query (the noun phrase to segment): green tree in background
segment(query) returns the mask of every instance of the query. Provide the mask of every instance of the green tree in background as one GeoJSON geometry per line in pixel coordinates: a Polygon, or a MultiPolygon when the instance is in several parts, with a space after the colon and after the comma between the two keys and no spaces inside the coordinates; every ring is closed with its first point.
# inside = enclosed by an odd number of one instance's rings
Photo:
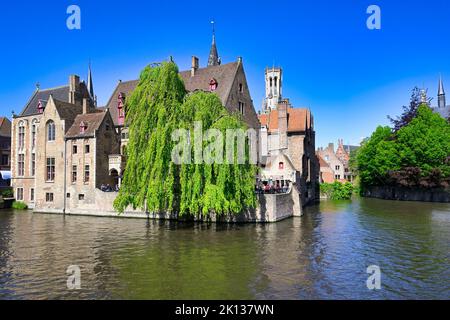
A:
{"type": "MultiPolygon", "coordinates": [[[[230,115],[216,94],[200,92],[187,95],[183,82],[179,75],[177,66],[171,62],[155,67],[147,67],[141,74],[140,83],[126,103],[130,137],[127,149],[127,163],[122,187],[114,204],[117,211],[122,212],[129,206],[154,212],[166,212],[189,216],[206,216],[212,213],[219,215],[240,213],[247,208],[256,208],[256,197],[254,189],[257,166],[249,164],[249,147],[246,143],[246,164],[238,164],[237,154],[227,163],[209,163],[193,161],[185,161],[178,165],[172,162],[172,153],[176,145],[172,140],[172,134],[179,129],[184,129],[190,132],[188,145],[192,146],[199,142],[205,150],[214,141],[214,137],[207,138],[200,136],[203,141],[194,141],[198,138],[194,133],[195,123],[201,122],[203,132],[214,128],[225,137],[228,129],[248,129],[237,115],[230,115]]],[[[185,159],[196,159],[196,148],[189,148],[187,154],[182,154],[185,159]]],[[[213,156],[221,156],[220,150],[212,150],[213,156]]],[[[225,157],[226,149],[224,141],[222,150],[225,157]]],[[[233,146],[237,151],[238,145],[237,139],[233,146]]]]}
{"type": "Polygon", "coordinates": [[[371,137],[363,143],[356,156],[357,165],[362,187],[369,186],[379,186],[391,183],[407,186],[436,187],[443,178],[450,176],[450,168],[448,160],[450,153],[450,125],[448,121],[432,111],[427,104],[422,104],[417,108],[415,117],[410,119],[396,131],[388,127],[378,127],[371,137]]]}
{"type": "Polygon", "coordinates": [[[439,168],[446,176],[450,175],[449,166],[445,162],[446,158],[450,155],[450,125],[448,121],[432,111],[429,107],[423,105],[418,108],[418,115],[406,126],[399,130],[396,136],[396,141],[398,148],[401,167],[416,167],[421,169],[423,173],[428,174],[435,168],[439,168]]]}

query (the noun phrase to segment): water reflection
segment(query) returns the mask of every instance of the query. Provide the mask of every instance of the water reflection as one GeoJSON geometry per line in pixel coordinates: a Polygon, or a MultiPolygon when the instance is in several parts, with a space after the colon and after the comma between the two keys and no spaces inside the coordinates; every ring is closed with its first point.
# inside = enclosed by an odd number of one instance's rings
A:
{"type": "Polygon", "coordinates": [[[450,225],[450,206],[445,204],[406,203],[364,199],[351,202],[324,202],[319,206],[308,208],[304,217],[266,225],[229,225],[183,224],[171,222],[102,218],[97,218],[5,212],[0,212],[0,299],[384,299],[425,298],[450,299],[450,287],[444,279],[450,279],[449,255],[450,225]],[[68,291],[66,285],[66,270],[69,265],[80,265],[82,272],[82,291],[68,291]],[[367,268],[371,265],[379,265],[382,270],[382,291],[369,291],[366,286],[367,268]]]}

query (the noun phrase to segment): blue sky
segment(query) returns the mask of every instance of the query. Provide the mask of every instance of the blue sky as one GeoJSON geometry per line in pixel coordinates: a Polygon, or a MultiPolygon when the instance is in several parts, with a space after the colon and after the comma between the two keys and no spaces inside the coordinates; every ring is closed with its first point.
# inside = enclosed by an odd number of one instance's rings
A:
{"type": "Polygon", "coordinates": [[[211,41],[211,19],[216,21],[218,49],[224,63],[234,61],[242,55],[255,108],[260,109],[264,93],[264,67],[273,65],[282,66],[284,70],[284,96],[290,98],[295,107],[309,107],[314,112],[318,147],[341,138],[347,143],[358,144],[361,138],[370,135],[377,125],[388,123],[386,116],[400,114],[402,105],[408,103],[410,91],[414,86],[428,87],[431,96],[436,97],[438,77],[441,72],[450,95],[450,5],[447,0],[426,0],[402,1],[398,0],[282,1],[146,1],[113,1],[61,0],[57,1],[9,1],[3,4],[0,18],[2,75],[0,79],[0,114],[10,116],[12,111],[20,112],[38,82],[45,88],[67,84],[69,74],[78,74],[86,78],[88,62],[92,60],[95,88],[101,105],[106,103],[119,79],[128,80],[137,78],[141,69],[149,63],[161,61],[172,55],[181,69],[189,69],[191,55],[199,55],[202,66],[206,64],[211,41]],[[81,7],[81,30],[68,30],[66,26],[66,9],[72,3],[81,7]],[[382,30],[368,30],[366,8],[372,4],[380,5],[382,24],[382,30]]]}

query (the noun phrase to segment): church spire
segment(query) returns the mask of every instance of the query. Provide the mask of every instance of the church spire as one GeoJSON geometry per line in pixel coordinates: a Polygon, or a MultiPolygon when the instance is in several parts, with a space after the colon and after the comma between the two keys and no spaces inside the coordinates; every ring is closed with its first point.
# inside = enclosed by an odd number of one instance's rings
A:
{"type": "Polygon", "coordinates": [[[444,108],[446,107],[446,103],[444,87],[443,84],[442,77],[440,76],[439,82],[438,99],[438,107],[440,108],[444,108]]]}
{"type": "Polygon", "coordinates": [[[93,100],[95,99],[93,83],[93,80],[91,66],[91,62],[89,62],[88,73],[88,79],[87,88],[90,95],[93,100]]]}
{"type": "Polygon", "coordinates": [[[213,21],[210,23],[212,24],[213,32],[212,44],[209,56],[208,63],[208,67],[212,66],[216,66],[220,65],[220,59],[218,55],[218,52],[216,44],[215,29],[215,22],[213,21]]]}

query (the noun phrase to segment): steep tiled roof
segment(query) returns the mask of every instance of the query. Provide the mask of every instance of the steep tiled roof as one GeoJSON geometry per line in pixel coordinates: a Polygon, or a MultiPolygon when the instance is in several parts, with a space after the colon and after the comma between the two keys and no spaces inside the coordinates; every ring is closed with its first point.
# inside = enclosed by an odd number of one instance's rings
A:
{"type": "Polygon", "coordinates": [[[319,163],[321,168],[329,168],[329,164],[319,155],[317,155],[318,160],[319,158],[319,163]]]}
{"type": "MultiPolygon", "coordinates": [[[[239,61],[227,64],[196,69],[194,77],[191,76],[191,71],[184,71],[179,73],[184,82],[187,91],[192,92],[200,90],[203,91],[210,91],[210,80],[215,79],[217,83],[217,88],[215,92],[219,97],[224,105],[226,104],[239,66],[239,61]]],[[[106,107],[110,112],[116,126],[118,123],[118,109],[117,111],[119,93],[123,93],[128,97],[137,86],[139,84],[139,80],[131,80],[133,81],[121,82],[119,83],[107,104],[106,107]]]]}
{"type": "Polygon", "coordinates": [[[67,138],[83,138],[94,137],[96,132],[102,124],[104,119],[108,112],[95,112],[97,113],[79,114],[74,120],[73,124],[69,130],[66,135],[67,138]],[[87,127],[85,131],[81,134],[80,127],[83,122],[87,127]]]}
{"type": "Polygon", "coordinates": [[[119,93],[124,93],[127,98],[137,86],[139,84],[139,80],[131,80],[133,81],[120,82],[117,86],[115,90],[109,100],[105,108],[109,110],[113,119],[115,125],[118,125],[118,101],[119,93]]]}
{"type": "Polygon", "coordinates": [[[3,137],[11,137],[11,123],[9,119],[4,117],[0,117],[0,136],[3,137]]]}
{"type": "Polygon", "coordinates": [[[185,85],[187,91],[192,92],[199,90],[204,91],[210,91],[210,81],[214,78],[217,82],[217,88],[215,92],[220,98],[223,104],[225,105],[232,87],[239,65],[238,61],[228,64],[199,69],[195,71],[194,77],[191,77],[191,71],[185,71],[180,73],[185,85]]]}
{"type": "MultiPolygon", "coordinates": [[[[292,108],[288,108],[288,132],[292,133],[297,132],[303,132],[311,128],[312,124],[312,118],[311,113],[308,109],[292,108]]],[[[273,110],[268,114],[264,114],[259,116],[260,121],[262,126],[267,126],[270,133],[278,130],[278,110],[273,110]]]]}
{"type": "Polygon", "coordinates": [[[21,117],[25,116],[29,116],[38,114],[38,104],[41,99],[44,109],[49,99],[50,95],[53,95],[54,99],[65,102],[69,102],[69,86],[63,86],[55,88],[43,90],[36,90],[31,98],[28,102],[20,115],[21,117]]]}
{"type": "Polygon", "coordinates": [[[57,111],[61,119],[65,120],[65,125],[66,132],[68,131],[78,114],[82,113],[82,106],[77,105],[62,101],[53,98],[55,105],[57,111]]]}

